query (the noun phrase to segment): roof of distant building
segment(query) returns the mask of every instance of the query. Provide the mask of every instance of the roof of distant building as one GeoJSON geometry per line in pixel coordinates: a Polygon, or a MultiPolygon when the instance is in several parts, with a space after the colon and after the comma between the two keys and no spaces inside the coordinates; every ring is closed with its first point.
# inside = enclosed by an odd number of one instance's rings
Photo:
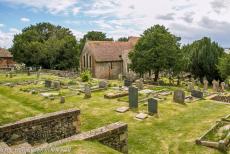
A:
{"type": "Polygon", "coordinates": [[[3,58],[12,58],[13,57],[11,53],[7,50],[2,48],[0,48],[0,57],[3,58]]]}

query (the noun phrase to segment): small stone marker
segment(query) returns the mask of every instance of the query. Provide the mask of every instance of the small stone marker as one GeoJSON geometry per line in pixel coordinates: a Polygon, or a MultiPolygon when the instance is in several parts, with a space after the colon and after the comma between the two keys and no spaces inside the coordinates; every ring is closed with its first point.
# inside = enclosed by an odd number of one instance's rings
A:
{"type": "Polygon", "coordinates": [[[213,87],[213,91],[216,92],[217,92],[218,87],[217,86],[217,82],[218,81],[214,80],[212,82],[213,87]]]}
{"type": "Polygon", "coordinates": [[[108,83],[105,81],[100,81],[99,84],[99,88],[107,88],[108,87],[108,83]]]}
{"type": "Polygon", "coordinates": [[[91,89],[89,85],[87,84],[85,84],[84,90],[85,94],[85,98],[91,98],[91,89]]]}
{"type": "Polygon", "coordinates": [[[52,84],[52,81],[48,80],[45,80],[45,87],[50,88],[52,84]]]}
{"type": "Polygon", "coordinates": [[[173,101],[177,103],[183,104],[185,100],[185,92],[181,90],[178,90],[174,91],[173,101]]]}
{"type": "Polygon", "coordinates": [[[138,89],[141,90],[143,89],[143,81],[141,80],[136,80],[135,82],[138,89]]]}
{"type": "Polygon", "coordinates": [[[129,87],[129,91],[128,89],[129,93],[129,107],[130,109],[134,108],[138,108],[138,89],[135,87],[131,87],[133,86],[129,87]]]}
{"type": "Polygon", "coordinates": [[[10,73],[10,78],[14,77],[13,76],[13,73],[10,73]]]}
{"type": "Polygon", "coordinates": [[[136,118],[142,120],[146,119],[148,116],[148,115],[144,113],[140,113],[136,115],[136,118]]]}
{"type": "Polygon", "coordinates": [[[149,115],[152,115],[158,113],[158,101],[155,99],[152,98],[148,99],[148,111],[149,115]]]}
{"type": "Polygon", "coordinates": [[[198,98],[203,98],[203,92],[196,90],[192,90],[191,95],[192,96],[198,98]]]}
{"type": "Polygon", "coordinates": [[[125,79],[124,82],[124,86],[128,87],[132,85],[132,84],[131,80],[125,79]]]}
{"type": "Polygon", "coordinates": [[[60,103],[65,103],[65,97],[63,95],[60,99],[60,103]]]}
{"type": "Polygon", "coordinates": [[[129,107],[119,107],[121,108],[117,108],[116,111],[120,113],[123,113],[128,111],[129,109],[129,107]]]}

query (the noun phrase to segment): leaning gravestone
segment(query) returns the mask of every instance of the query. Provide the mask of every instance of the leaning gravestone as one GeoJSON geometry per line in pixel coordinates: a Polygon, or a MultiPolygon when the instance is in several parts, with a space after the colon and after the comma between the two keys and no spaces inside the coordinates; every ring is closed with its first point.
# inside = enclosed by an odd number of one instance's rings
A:
{"type": "Polygon", "coordinates": [[[138,89],[135,87],[130,86],[129,89],[129,106],[131,109],[134,108],[138,108],[138,89]]]}
{"type": "Polygon", "coordinates": [[[45,87],[47,88],[51,88],[52,83],[53,82],[49,80],[45,80],[45,87]]]}
{"type": "Polygon", "coordinates": [[[158,113],[158,101],[155,99],[152,98],[148,99],[148,111],[149,115],[152,115],[158,113]]]}
{"type": "Polygon", "coordinates": [[[125,79],[124,82],[124,86],[128,87],[132,85],[132,81],[131,80],[125,79]]]}
{"type": "Polygon", "coordinates": [[[108,83],[105,81],[100,81],[99,84],[99,88],[107,88],[108,87],[108,83]]]}
{"type": "Polygon", "coordinates": [[[87,84],[85,84],[84,90],[85,94],[85,98],[91,98],[91,89],[89,85],[87,84]]]}
{"type": "Polygon", "coordinates": [[[198,98],[203,98],[203,92],[202,92],[198,90],[192,90],[191,92],[191,96],[198,98]]]}
{"type": "Polygon", "coordinates": [[[177,103],[183,104],[185,100],[185,92],[181,90],[178,90],[174,91],[173,101],[177,103]]]}

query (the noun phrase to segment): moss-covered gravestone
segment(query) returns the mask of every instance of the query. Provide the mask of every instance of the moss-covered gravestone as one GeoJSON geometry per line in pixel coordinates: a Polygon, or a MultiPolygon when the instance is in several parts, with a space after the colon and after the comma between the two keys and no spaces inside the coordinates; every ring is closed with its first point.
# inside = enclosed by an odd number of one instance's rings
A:
{"type": "Polygon", "coordinates": [[[203,98],[203,92],[202,92],[198,90],[192,90],[191,92],[191,96],[198,98],[203,98]]]}
{"type": "Polygon", "coordinates": [[[91,89],[89,85],[87,84],[85,84],[84,90],[85,94],[85,98],[91,98],[91,89]]]}
{"type": "Polygon", "coordinates": [[[148,99],[148,114],[151,115],[159,113],[158,112],[158,101],[152,98],[148,99]]]}
{"type": "Polygon", "coordinates": [[[173,101],[177,103],[184,104],[185,98],[185,92],[181,90],[176,90],[175,92],[174,90],[173,101]]]}
{"type": "Polygon", "coordinates": [[[47,88],[51,88],[52,83],[53,82],[49,80],[45,80],[45,87],[47,88]]]}
{"type": "Polygon", "coordinates": [[[138,108],[138,89],[135,87],[130,86],[129,89],[129,105],[130,109],[134,108],[138,108]]]}

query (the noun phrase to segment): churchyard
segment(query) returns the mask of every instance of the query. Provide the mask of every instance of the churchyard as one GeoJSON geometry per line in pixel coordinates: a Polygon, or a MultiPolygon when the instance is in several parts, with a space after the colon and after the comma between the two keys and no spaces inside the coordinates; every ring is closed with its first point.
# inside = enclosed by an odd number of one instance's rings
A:
{"type": "MultiPolygon", "coordinates": [[[[186,81],[179,86],[171,85],[156,85],[144,84],[139,81],[128,87],[124,87],[124,81],[120,80],[106,80],[93,79],[87,84],[77,76],[63,77],[57,75],[53,73],[42,72],[38,73],[19,73],[11,76],[1,72],[0,79],[0,112],[0,126],[26,118],[70,109],[80,109],[80,132],[85,132],[118,122],[122,122],[128,126],[128,140],[125,153],[165,153],[189,153],[212,154],[222,153],[218,145],[220,141],[225,141],[227,147],[229,144],[229,117],[225,117],[230,114],[229,95],[229,89],[224,89],[224,92],[214,92],[222,90],[217,88],[217,86],[206,86],[208,87],[190,85],[193,81],[186,83],[186,81]],[[207,147],[206,139],[211,142],[216,142],[212,149],[207,147]],[[220,121],[215,128],[210,130],[216,121],[220,121]],[[209,129],[210,131],[205,134],[209,129]]],[[[58,148],[67,148],[64,150],[71,150],[67,153],[120,153],[109,147],[107,142],[92,140],[94,141],[87,141],[70,139],[60,144],[53,144],[58,148]]],[[[17,138],[17,136],[12,139],[3,135],[3,139],[10,146],[15,146],[17,138]]],[[[36,153],[53,153],[49,150],[36,153]]],[[[228,151],[226,146],[224,151],[228,151]]],[[[35,147],[40,145],[34,144],[35,147]]]]}

